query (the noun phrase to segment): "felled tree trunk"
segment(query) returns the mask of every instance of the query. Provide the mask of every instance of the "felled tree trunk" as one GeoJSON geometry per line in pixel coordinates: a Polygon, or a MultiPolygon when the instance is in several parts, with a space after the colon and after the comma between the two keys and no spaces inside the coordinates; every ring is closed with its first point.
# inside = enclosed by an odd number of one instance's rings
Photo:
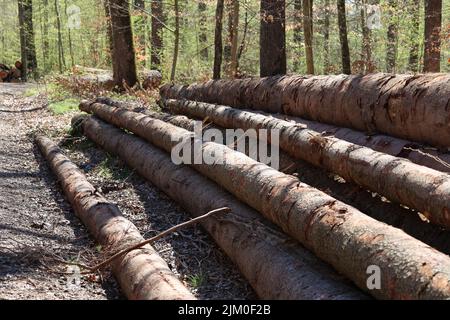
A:
{"type": "Polygon", "coordinates": [[[266,299],[365,299],[365,295],[347,283],[327,266],[259,215],[255,211],[241,203],[217,185],[186,166],[178,166],[173,163],[169,155],[135,136],[127,134],[120,130],[95,118],[90,118],[83,123],[85,134],[93,141],[112,154],[116,154],[139,173],[184,207],[193,217],[216,208],[226,206],[232,209],[232,213],[221,217],[212,217],[201,223],[220,246],[239,268],[260,297],[266,299]]]}
{"type": "MultiPolygon", "coordinates": [[[[69,201],[73,206],[76,213],[99,243],[108,250],[117,252],[130,246],[144,241],[137,228],[128,220],[123,217],[117,206],[109,202],[96,191],[76,165],[72,163],[52,141],[44,137],[37,137],[36,141],[42,153],[48,161],[50,166],[60,182],[69,201]]],[[[178,300],[195,299],[193,295],[189,292],[170,270],[167,264],[149,244],[140,249],[136,250],[116,259],[112,265],[114,273],[128,299],[147,300],[178,300]]]]}
{"type": "MultiPolygon", "coordinates": [[[[448,240],[450,236],[450,230],[443,230],[442,228],[426,223],[414,212],[394,203],[384,201],[379,197],[373,197],[372,193],[358,187],[353,184],[345,182],[339,182],[336,178],[314,166],[303,161],[294,159],[282,151],[280,153],[280,171],[289,174],[295,173],[299,176],[300,180],[334,197],[339,200],[351,205],[375,219],[384,222],[401,229],[415,238],[420,240],[442,252],[450,255],[450,244],[448,240]]],[[[185,116],[175,115],[147,110],[138,110],[141,112],[153,118],[161,120],[185,129],[193,132],[197,121],[196,121],[185,116]]],[[[224,130],[223,128],[208,124],[206,127],[215,129],[224,130]]]]}
{"type": "MultiPolygon", "coordinates": [[[[378,298],[391,299],[444,299],[450,297],[450,257],[433,249],[408,235],[402,231],[375,220],[355,209],[301,182],[297,178],[282,173],[254,160],[223,145],[207,141],[201,145],[203,154],[216,155],[214,165],[200,164],[193,164],[192,167],[219,184],[283,229],[287,233],[299,241],[319,257],[334,266],[338,271],[354,281],[359,287],[378,298]],[[367,284],[368,277],[367,272],[372,265],[380,269],[380,289],[369,290],[367,284]]],[[[188,131],[138,113],[94,103],[80,105],[82,111],[90,112],[111,123],[127,129],[168,152],[182,141],[193,135],[188,131]]]]}
{"type": "Polygon", "coordinates": [[[297,116],[320,122],[338,125],[372,133],[379,132],[414,141],[427,143],[446,149],[450,147],[450,112],[447,107],[450,103],[450,76],[446,74],[406,75],[392,75],[379,73],[362,76],[348,76],[344,75],[307,77],[303,76],[293,76],[214,81],[188,86],[166,85],[160,90],[163,98],[184,99],[220,104],[240,108],[245,108],[297,116]]]}
{"type": "Polygon", "coordinates": [[[185,101],[170,100],[166,104],[174,111],[196,117],[207,118],[220,126],[228,128],[280,130],[280,137],[279,146],[290,155],[337,174],[346,180],[378,193],[394,201],[420,211],[435,224],[450,228],[450,175],[418,165],[404,159],[378,152],[366,147],[344,141],[330,136],[326,136],[297,124],[267,116],[223,106],[218,106],[210,104],[185,101]]]}

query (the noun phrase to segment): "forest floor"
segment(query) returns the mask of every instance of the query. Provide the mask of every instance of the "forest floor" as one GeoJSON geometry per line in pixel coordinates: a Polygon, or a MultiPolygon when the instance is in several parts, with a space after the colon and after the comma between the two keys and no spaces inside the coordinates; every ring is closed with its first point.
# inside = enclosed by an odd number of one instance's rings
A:
{"type": "MultiPolygon", "coordinates": [[[[79,286],[69,286],[67,276],[63,274],[70,268],[64,261],[78,262],[88,264],[99,255],[101,248],[97,246],[73,212],[71,206],[65,199],[53,175],[33,142],[33,133],[44,132],[57,141],[65,141],[62,145],[68,155],[86,174],[91,183],[102,191],[108,199],[118,204],[124,215],[134,223],[145,237],[149,237],[190,218],[189,215],[156,188],[141,178],[115,158],[98,149],[90,142],[83,138],[71,138],[67,140],[72,113],[56,114],[49,110],[47,97],[41,94],[29,96],[25,94],[34,85],[12,84],[0,84],[0,299],[124,299],[115,281],[107,272],[101,275],[83,277],[79,286]]],[[[255,299],[254,293],[229,260],[201,228],[197,226],[174,234],[155,243],[155,247],[171,268],[197,297],[204,299],[255,299]]]]}

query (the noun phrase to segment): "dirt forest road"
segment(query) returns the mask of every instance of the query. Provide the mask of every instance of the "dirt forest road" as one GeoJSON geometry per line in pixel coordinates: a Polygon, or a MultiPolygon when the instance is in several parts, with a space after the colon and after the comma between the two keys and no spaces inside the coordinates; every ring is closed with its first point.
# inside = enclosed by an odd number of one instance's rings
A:
{"type": "MultiPolygon", "coordinates": [[[[109,276],[83,277],[79,286],[69,286],[67,276],[68,266],[64,261],[91,263],[90,258],[97,258],[98,248],[74,214],[70,206],[64,198],[57,183],[33,142],[32,135],[36,130],[47,132],[56,139],[65,134],[72,115],[55,117],[47,108],[47,100],[42,96],[28,97],[22,96],[30,85],[14,84],[0,84],[0,299],[124,299],[114,279],[109,276]]],[[[235,268],[199,226],[178,233],[155,244],[156,248],[174,271],[199,298],[210,299],[247,299],[255,296],[235,268]]],[[[147,238],[190,218],[187,214],[157,189],[132,173],[126,182],[114,180],[115,176],[98,178],[96,167],[101,166],[108,157],[100,150],[92,146],[69,155],[85,172],[94,185],[101,187],[107,198],[117,203],[127,218],[134,222],[147,238]]],[[[85,140],[80,143],[90,145],[85,140]]]]}

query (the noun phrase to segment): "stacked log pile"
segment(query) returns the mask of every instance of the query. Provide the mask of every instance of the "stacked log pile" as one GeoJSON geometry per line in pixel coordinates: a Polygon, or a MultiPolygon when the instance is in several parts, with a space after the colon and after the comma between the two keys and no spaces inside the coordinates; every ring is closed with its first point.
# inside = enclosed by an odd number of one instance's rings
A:
{"type": "Polygon", "coordinates": [[[0,83],[3,82],[18,82],[21,78],[22,63],[19,61],[17,61],[14,66],[15,67],[10,67],[6,65],[2,64],[0,64],[0,83]]]}
{"type": "Polygon", "coordinates": [[[289,76],[258,79],[221,80],[188,86],[166,85],[161,90],[166,113],[136,108],[132,105],[103,98],[80,103],[80,110],[92,114],[82,119],[82,131],[92,141],[110,153],[118,156],[138,173],[163,191],[195,217],[216,208],[227,206],[232,212],[225,217],[212,217],[201,224],[235,264],[262,299],[367,299],[369,295],[379,299],[450,299],[450,161],[450,88],[450,77],[446,75],[397,75],[374,74],[366,76],[289,76]],[[243,154],[221,141],[197,141],[193,131],[199,119],[204,129],[279,130],[280,141],[263,140],[259,144],[276,144],[280,149],[280,169],[273,168],[252,157],[248,148],[243,154]],[[214,155],[215,162],[186,162],[176,165],[172,156],[181,140],[193,150],[200,144],[201,156],[214,155]],[[370,271],[379,270],[378,286],[369,286],[370,271]]]}

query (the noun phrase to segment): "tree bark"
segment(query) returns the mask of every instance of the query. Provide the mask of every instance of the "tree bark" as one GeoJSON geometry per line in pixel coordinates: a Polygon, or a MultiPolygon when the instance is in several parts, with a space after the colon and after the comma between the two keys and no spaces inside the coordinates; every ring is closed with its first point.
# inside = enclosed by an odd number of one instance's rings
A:
{"type": "Polygon", "coordinates": [[[449,112],[446,107],[450,102],[450,76],[445,74],[435,75],[391,75],[377,73],[363,76],[348,76],[306,77],[298,76],[244,79],[231,81],[211,81],[190,86],[165,86],[160,91],[165,98],[186,99],[226,105],[238,108],[246,108],[301,117],[320,122],[351,128],[372,134],[378,132],[413,141],[430,144],[445,150],[450,147],[450,127],[448,126],[449,112]]]}
{"type": "Polygon", "coordinates": [[[28,71],[31,71],[36,80],[38,76],[36,52],[34,36],[33,17],[33,8],[31,0],[18,0],[18,7],[19,23],[20,31],[21,53],[22,64],[21,77],[23,81],[27,80],[28,71]]]}
{"type": "Polygon", "coordinates": [[[217,0],[216,11],[215,29],[214,52],[213,79],[221,79],[222,58],[223,48],[222,38],[223,22],[224,0],[217,0]]]}
{"type": "Polygon", "coordinates": [[[416,73],[420,69],[418,68],[419,58],[419,41],[420,19],[420,8],[421,0],[412,0],[412,3],[408,6],[409,16],[411,20],[410,41],[409,60],[408,62],[409,70],[416,73]]]}
{"type": "Polygon", "coordinates": [[[347,31],[346,11],[345,4],[345,0],[337,0],[338,23],[339,27],[339,35],[341,48],[342,68],[342,74],[351,74],[351,67],[350,54],[348,42],[347,31]]]}
{"type": "Polygon", "coordinates": [[[286,57],[285,12],[285,0],[261,0],[260,7],[261,13],[260,36],[260,74],[262,77],[267,76],[286,74],[286,57]]]}
{"type": "MultiPolygon", "coordinates": [[[[326,190],[326,193],[339,200],[353,206],[363,212],[375,219],[389,224],[404,231],[415,238],[429,245],[446,254],[450,254],[450,245],[448,238],[450,235],[450,230],[444,230],[437,226],[423,222],[422,218],[413,211],[391,202],[384,201],[380,196],[375,197],[369,192],[349,182],[342,183],[319,168],[311,165],[304,161],[292,158],[286,153],[280,150],[280,171],[288,174],[297,173],[300,180],[320,190],[326,190]]],[[[162,112],[156,112],[145,109],[140,109],[135,111],[177,126],[190,131],[194,131],[197,121],[182,115],[175,115],[162,112]]],[[[169,108],[174,102],[169,102],[166,106],[176,114],[186,114],[190,115],[192,109],[185,110],[182,108],[169,108]]],[[[226,129],[213,125],[208,125],[208,129],[217,129],[223,131],[226,129]]],[[[114,106],[120,106],[120,103],[113,101],[102,102],[114,106]]],[[[305,121],[295,122],[299,125],[305,125],[309,127],[305,121]]],[[[206,119],[202,116],[198,117],[192,116],[201,120],[206,119]]],[[[317,132],[323,132],[324,130],[313,130],[317,132]]],[[[380,143],[387,141],[377,141],[380,143]]],[[[448,162],[450,166],[450,156],[448,162]]],[[[99,98],[97,101],[104,100],[99,98]]],[[[340,131],[347,130],[342,128],[340,131]]]]}
{"type": "Polygon", "coordinates": [[[354,288],[346,284],[327,266],[302,247],[294,243],[276,227],[261,217],[258,213],[238,201],[234,197],[211,181],[185,166],[176,166],[171,160],[170,155],[138,138],[128,134],[92,117],[84,123],[84,132],[89,138],[112,154],[116,154],[141,175],[181,205],[195,218],[202,212],[207,212],[220,206],[226,206],[232,209],[232,213],[224,217],[211,217],[201,224],[236,265],[252,286],[261,299],[287,299],[291,300],[306,299],[364,299],[364,295],[354,288]]]}
{"type": "Polygon", "coordinates": [[[111,16],[113,41],[113,76],[115,85],[119,90],[123,90],[126,87],[133,87],[137,82],[135,55],[129,7],[129,0],[124,1],[120,0],[109,0],[111,16]]]}
{"type": "Polygon", "coordinates": [[[440,64],[441,42],[442,12],[442,0],[425,0],[425,36],[424,59],[424,72],[440,72],[440,64]]]}
{"type": "Polygon", "coordinates": [[[313,0],[303,0],[303,26],[305,46],[305,51],[307,70],[307,74],[314,74],[315,72],[314,64],[313,49],[313,0]]]}
{"type": "Polygon", "coordinates": [[[207,5],[205,1],[204,0],[200,0],[198,3],[198,10],[200,18],[199,19],[199,35],[198,35],[200,47],[200,55],[202,59],[207,60],[209,57],[209,49],[207,33],[207,5]]]}
{"type": "MultiPolygon", "coordinates": [[[[381,299],[443,299],[450,296],[450,257],[433,249],[398,229],[377,221],[355,209],[301,182],[297,178],[282,173],[254,160],[223,145],[211,142],[206,142],[201,145],[202,154],[214,154],[216,159],[213,165],[190,165],[196,170],[219,184],[283,229],[287,233],[350,279],[360,288],[381,299]],[[382,290],[367,290],[367,269],[373,265],[378,266],[382,274],[380,281],[382,290]],[[395,291],[390,289],[395,282],[395,291]]],[[[152,144],[169,152],[183,140],[192,137],[191,132],[143,115],[118,108],[94,104],[80,107],[84,111],[91,112],[103,119],[143,137],[152,144]]]]}
{"type": "Polygon", "coordinates": [[[232,10],[230,14],[231,15],[230,42],[231,40],[230,54],[229,77],[232,78],[236,78],[238,75],[238,46],[239,24],[239,14],[240,6],[238,0],[232,0],[231,9],[232,10]]]}
{"type": "Polygon", "coordinates": [[[58,0],[55,0],[54,4],[55,8],[56,15],[57,29],[58,39],[57,43],[58,49],[58,61],[59,69],[60,73],[62,73],[66,67],[64,49],[62,36],[62,32],[61,17],[60,10],[58,2],[58,0]]]}
{"type": "Polygon", "coordinates": [[[303,44],[303,19],[302,0],[294,0],[294,19],[293,37],[293,41],[295,45],[294,68],[294,72],[299,72],[300,66],[302,60],[303,44]]]}
{"type": "Polygon", "coordinates": [[[151,5],[151,14],[152,12],[151,21],[151,69],[161,70],[161,64],[163,44],[163,39],[162,35],[163,31],[163,4],[162,0],[152,0],[151,5]]]}
{"type": "Polygon", "coordinates": [[[389,0],[388,3],[389,8],[388,11],[389,19],[389,23],[387,33],[387,38],[386,61],[386,69],[388,73],[396,73],[396,61],[397,51],[398,29],[398,21],[397,12],[398,0],[389,0]]]}
{"type": "Polygon", "coordinates": [[[366,8],[367,4],[367,0],[361,0],[361,8],[360,12],[362,29],[363,40],[362,44],[362,48],[364,64],[364,68],[363,72],[364,74],[371,73],[373,68],[372,57],[371,31],[367,24],[367,10],[366,8]]]}
{"type": "Polygon", "coordinates": [[[324,74],[329,74],[331,69],[330,62],[330,47],[329,43],[330,31],[330,0],[325,0],[324,9],[324,23],[323,27],[324,47],[324,74]]]}
{"type": "MultiPolygon", "coordinates": [[[[91,233],[105,249],[117,252],[130,246],[130,243],[138,244],[144,240],[135,225],[123,217],[118,207],[110,202],[97,192],[96,188],[89,183],[84,175],[76,165],[72,163],[52,141],[44,137],[38,137],[36,141],[41,151],[48,161],[51,168],[57,177],[69,201],[74,208],[77,215],[88,228],[91,233]]],[[[170,270],[168,266],[151,245],[147,245],[139,249],[131,252],[114,260],[112,264],[113,271],[122,289],[127,297],[134,300],[191,300],[196,299],[183,285],[170,270]]]]}
{"type": "Polygon", "coordinates": [[[178,0],[174,0],[175,21],[175,33],[174,48],[172,64],[171,75],[170,80],[173,81],[175,80],[177,63],[178,59],[179,48],[180,34],[180,22],[179,13],[180,15],[179,9],[178,0]]]}

